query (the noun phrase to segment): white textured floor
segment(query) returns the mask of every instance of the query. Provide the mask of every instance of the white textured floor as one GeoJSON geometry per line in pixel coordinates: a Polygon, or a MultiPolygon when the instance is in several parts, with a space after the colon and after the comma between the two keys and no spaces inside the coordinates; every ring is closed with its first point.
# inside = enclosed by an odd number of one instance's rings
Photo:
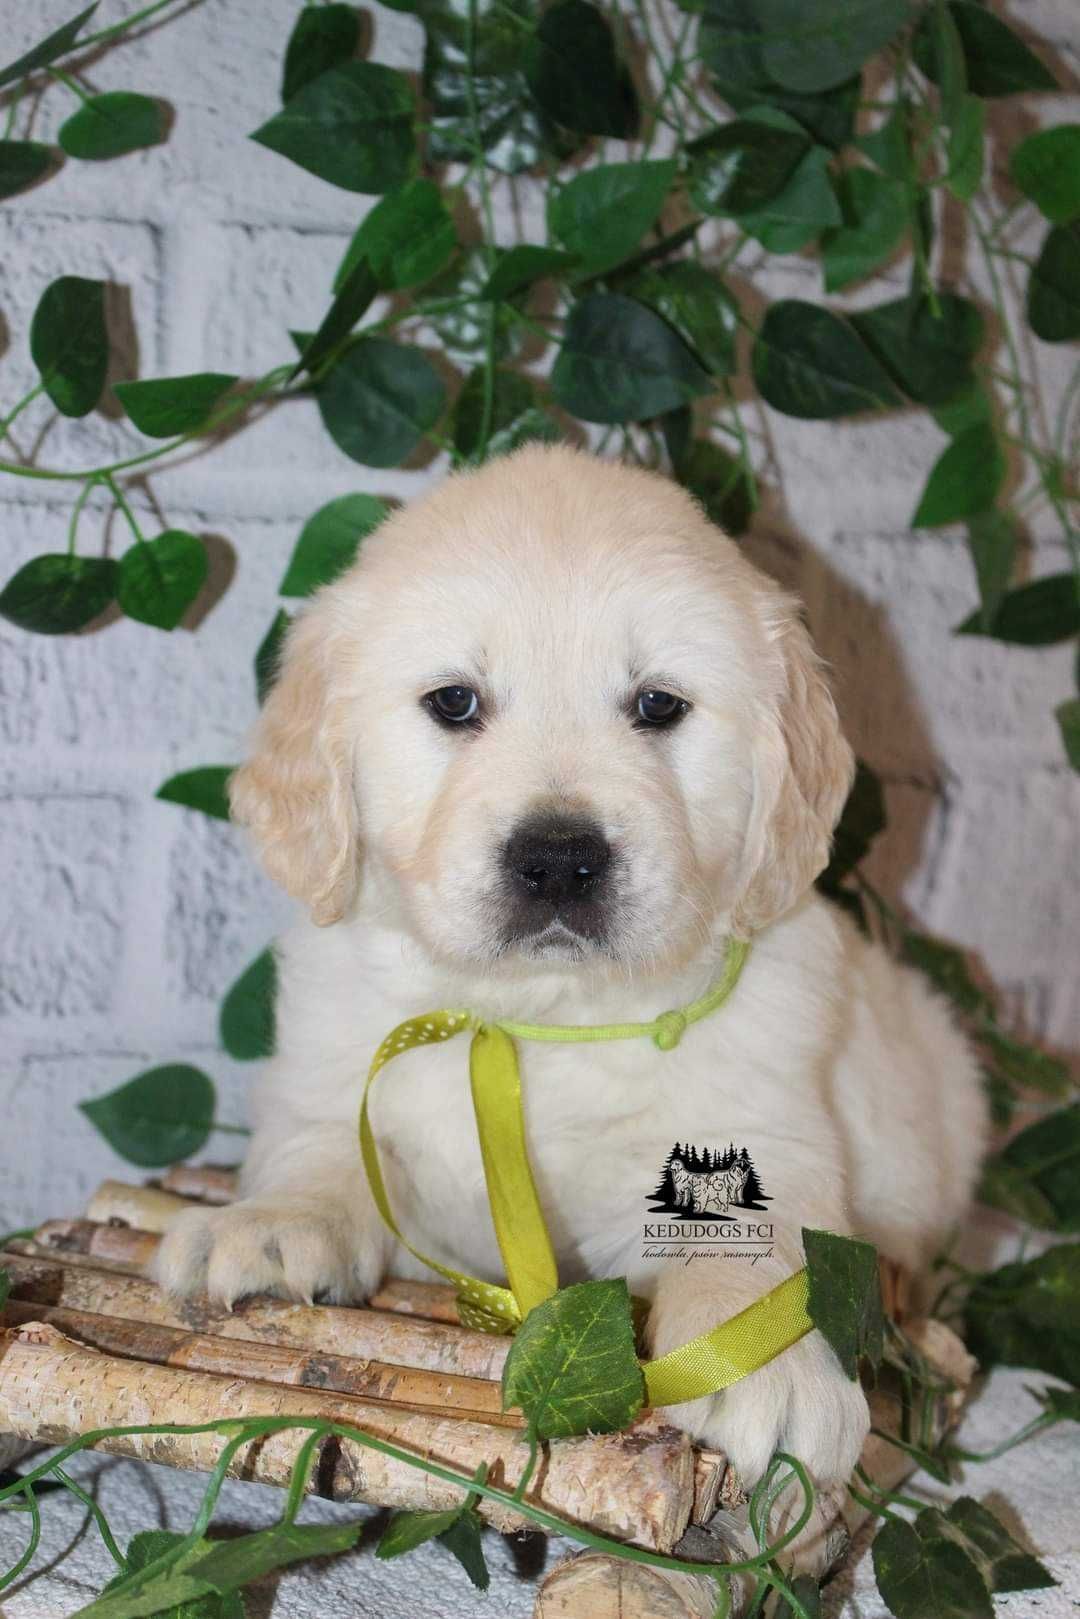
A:
{"type": "MultiPolygon", "coordinates": [[[[247,1619],[469,1619],[528,1619],[538,1583],[536,1563],[516,1567],[513,1547],[492,1532],[484,1536],[493,1582],[486,1596],[474,1591],[454,1559],[439,1545],[425,1547],[399,1563],[379,1562],[372,1553],[382,1514],[315,1501],[305,1508],[304,1521],[338,1521],[359,1513],[371,1519],[371,1529],[353,1553],[272,1577],[247,1589],[247,1619]]],[[[962,1488],[993,1508],[1021,1541],[1041,1556],[1060,1583],[1057,1588],[999,1599],[999,1612],[1014,1619],[1076,1619],[1080,1601],[1080,1432],[1075,1425],[1063,1424],[994,1462],[968,1466],[962,1488]]],[[[98,1592],[114,1569],[96,1533],[73,1498],[58,1493],[43,1500],[44,1533],[34,1567],[0,1606],[2,1619],[57,1619],[75,1612],[98,1592]]],[[[139,1529],[161,1526],[184,1531],[191,1523],[203,1484],[199,1478],[132,1461],[87,1456],[70,1469],[99,1499],[122,1544],[139,1529]]],[[[968,1411],[960,1434],[966,1447],[983,1450],[1027,1421],[1037,1410],[1024,1385],[1043,1381],[1026,1372],[999,1371],[989,1380],[968,1411]]],[[[828,1591],[825,1619],[885,1619],[864,1538],[828,1591]]],[[[223,1537],[267,1525],[280,1513],[282,1494],[267,1487],[234,1483],[225,1487],[212,1533],[223,1537]]],[[[0,1553],[6,1566],[19,1552],[27,1521],[0,1518],[0,1553]]],[[[930,1501],[942,1495],[941,1486],[918,1474],[906,1488],[930,1501]]],[[[522,1562],[544,1548],[534,1540],[518,1553],[522,1562]]],[[[569,1547],[561,1542],[548,1548],[548,1566],[569,1547]]]]}

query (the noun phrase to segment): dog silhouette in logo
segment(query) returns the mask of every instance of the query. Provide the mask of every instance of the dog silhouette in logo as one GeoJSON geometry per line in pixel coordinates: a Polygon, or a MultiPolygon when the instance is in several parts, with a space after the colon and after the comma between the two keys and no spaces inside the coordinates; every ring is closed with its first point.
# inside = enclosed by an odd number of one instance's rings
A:
{"type": "Polygon", "coordinates": [[[726,1170],[706,1171],[691,1171],[681,1159],[675,1159],[670,1166],[677,1204],[696,1214],[727,1213],[733,1203],[738,1203],[744,1192],[748,1178],[748,1171],[735,1165],[726,1170]]]}

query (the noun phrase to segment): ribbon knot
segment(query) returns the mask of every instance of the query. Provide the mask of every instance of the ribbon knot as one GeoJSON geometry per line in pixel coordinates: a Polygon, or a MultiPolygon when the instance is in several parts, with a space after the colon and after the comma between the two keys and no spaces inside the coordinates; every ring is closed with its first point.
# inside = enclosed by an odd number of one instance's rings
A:
{"type": "Polygon", "coordinates": [[[686,1016],[681,1010],[669,1010],[662,1013],[656,1018],[653,1037],[656,1047],[662,1051],[670,1051],[678,1045],[689,1023],[686,1016]]]}

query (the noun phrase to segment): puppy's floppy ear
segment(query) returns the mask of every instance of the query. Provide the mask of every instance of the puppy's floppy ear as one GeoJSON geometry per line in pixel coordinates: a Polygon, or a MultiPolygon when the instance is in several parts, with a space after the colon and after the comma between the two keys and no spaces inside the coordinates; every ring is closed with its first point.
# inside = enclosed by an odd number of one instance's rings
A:
{"type": "Polygon", "coordinates": [[[254,733],[251,757],[230,779],[229,790],[233,819],[251,829],[267,871],[282,887],[309,906],[314,921],[321,926],[338,921],[354,897],[358,876],[357,810],[352,779],[352,744],[346,724],[346,703],[334,686],[342,676],[341,653],[325,596],[299,617],[287,636],[278,677],[267,697],[254,733]]]}
{"type": "Polygon", "coordinates": [[[741,891],[732,914],[736,931],[747,936],[789,910],[828,863],[832,835],[854,776],[854,755],[841,732],[835,705],[807,632],[799,616],[799,603],[774,587],[766,587],[762,603],[765,628],[777,663],[772,699],[761,718],[754,746],[754,799],[746,839],[741,891]]]}

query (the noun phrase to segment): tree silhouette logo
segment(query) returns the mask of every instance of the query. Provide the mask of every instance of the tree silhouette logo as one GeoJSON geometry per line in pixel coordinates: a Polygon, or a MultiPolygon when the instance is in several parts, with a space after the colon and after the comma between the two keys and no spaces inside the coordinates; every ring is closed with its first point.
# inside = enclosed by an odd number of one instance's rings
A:
{"type": "Polygon", "coordinates": [[[663,1213],[678,1218],[712,1221],[735,1219],[734,1209],[750,1209],[763,1211],[771,1200],[765,1192],[747,1148],[730,1143],[726,1148],[699,1148],[693,1143],[675,1143],[662,1165],[659,1184],[648,1199],[651,1213],[663,1213]]]}

